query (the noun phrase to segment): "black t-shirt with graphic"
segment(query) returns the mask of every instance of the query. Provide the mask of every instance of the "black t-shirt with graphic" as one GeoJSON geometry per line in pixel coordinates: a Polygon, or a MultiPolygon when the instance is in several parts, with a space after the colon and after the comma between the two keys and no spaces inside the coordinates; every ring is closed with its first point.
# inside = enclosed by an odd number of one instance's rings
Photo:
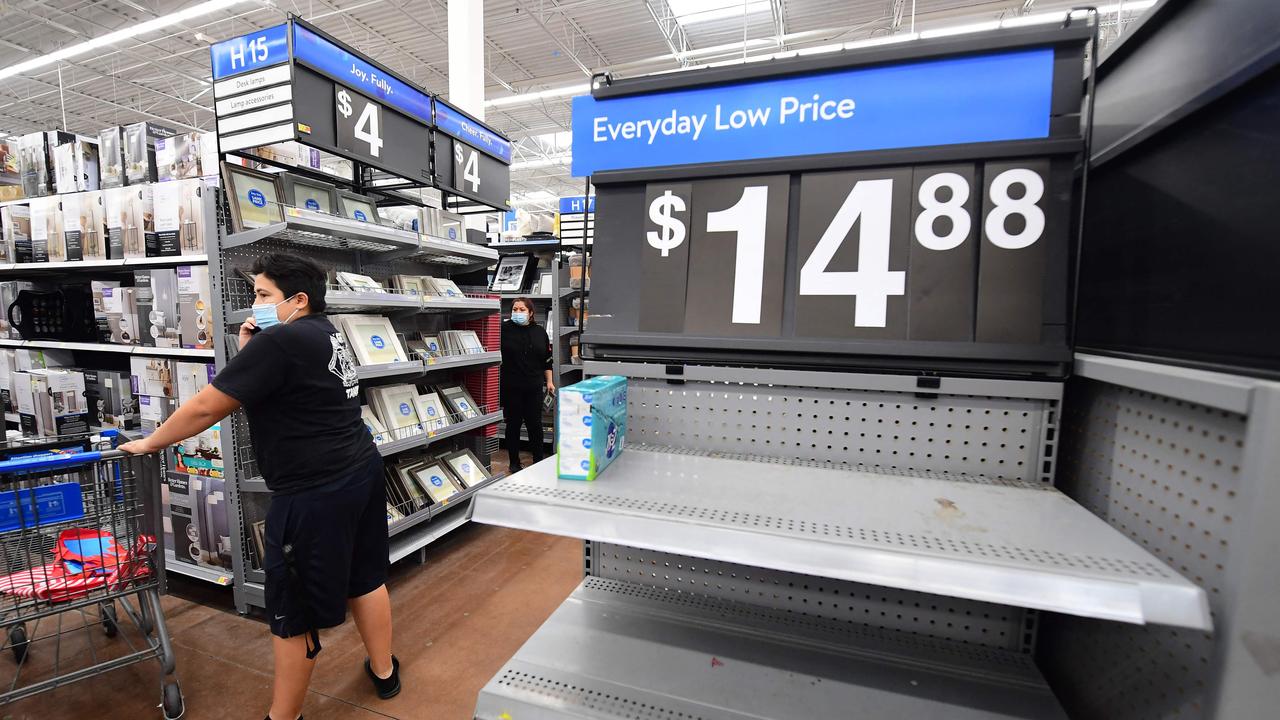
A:
{"type": "Polygon", "coordinates": [[[378,456],[371,436],[361,417],[357,372],[344,338],[323,314],[303,316],[287,324],[272,326],[257,333],[211,382],[218,389],[239,401],[246,411],[258,464],[269,490],[284,494],[341,484],[378,456]]]}

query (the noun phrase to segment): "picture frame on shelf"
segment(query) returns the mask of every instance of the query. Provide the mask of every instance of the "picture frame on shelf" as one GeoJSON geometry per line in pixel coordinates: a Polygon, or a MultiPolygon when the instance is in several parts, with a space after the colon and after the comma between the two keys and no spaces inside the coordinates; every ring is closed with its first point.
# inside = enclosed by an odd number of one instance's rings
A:
{"type": "Polygon", "coordinates": [[[550,270],[543,270],[539,272],[539,279],[536,288],[536,294],[543,295],[551,295],[554,290],[554,271],[550,270]]]}
{"type": "Polygon", "coordinates": [[[375,444],[380,444],[388,440],[386,429],[377,415],[369,405],[361,405],[361,417],[370,433],[373,437],[375,444]]]}
{"type": "Polygon", "coordinates": [[[462,484],[465,490],[492,478],[491,474],[487,471],[474,453],[469,449],[465,449],[444,455],[441,459],[454,473],[456,477],[462,484]]]}
{"type": "Polygon", "coordinates": [[[282,198],[287,206],[332,215],[338,214],[339,203],[337,186],[321,181],[303,177],[288,173],[281,173],[280,177],[283,190],[282,198]]]}
{"type": "Polygon", "coordinates": [[[340,318],[341,328],[360,365],[372,365],[395,362],[407,361],[408,358],[389,319],[384,316],[345,315],[340,318]]]}
{"type": "Polygon", "coordinates": [[[458,384],[451,386],[442,386],[438,389],[440,395],[452,413],[464,419],[472,419],[480,416],[480,412],[474,400],[466,390],[458,384]]]}
{"type": "Polygon", "coordinates": [[[416,410],[417,390],[413,385],[401,384],[371,388],[368,392],[370,404],[393,440],[421,434],[423,430],[416,410]]]}
{"type": "Polygon", "coordinates": [[[436,431],[448,426],[452,423],[449,411],[436,392],[426,392],[418,395],[415,401],[415,406],[420,422],[426,431],[436,431]]]}
{"type": "Polygon", "coordinates": [[[415,511],[425,509],[432,501],[428,493],[414,476],[412,471],[426,464],[422,459],[411,459],[398,462],[392,467],[413,505],[415,511]]]}
{"type": "Polygon", "coordinates": [[[431,277],[430,283],[435,295],[441,299],[451,301],[460,301],[466,298],[465,293],[457,286],[455,282],[447,278],[439,278],[431,277]]]}
{"type": "Polygon", "coordinates": [[[411,471],[412,475],[435,504],[442,504],[460,491],[453,476],[442,461],[438,459],[420,465],[411,471]]]}
{"type": "Polygon", "coordinates": [[[529,255],[514,254],[501,257],[496,269],[490,288],[493,292],[518,293],[524,288],[530,265],[537,260],[529,255]]]}
{"type": "Polygon", "coordinates": [[[251,169],[224,161],[221,166],[224,189],[227,194],[235,231],[239,232],[284,222],[284,213],[281,201],[283,194],[279,176],[251,169]]]}
{"type": "Polygon", "coordinates": [[[374,201],[367,196],[341,189],[335,189],[337,200],[338,215],[345,218],[378,225],[384,224],[376,209],[374,201]]]}

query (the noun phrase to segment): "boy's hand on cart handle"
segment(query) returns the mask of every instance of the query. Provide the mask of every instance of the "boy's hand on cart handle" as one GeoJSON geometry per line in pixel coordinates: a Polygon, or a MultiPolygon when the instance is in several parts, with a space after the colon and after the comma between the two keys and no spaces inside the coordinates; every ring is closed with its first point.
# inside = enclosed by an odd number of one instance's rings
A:
{"type": "Polygon", "coordinates": [[[144,455],[153,453],[158,451],[162,448],[153,444],[150,438],[144,438],[139,440],[129,442],[119,446],[118,450],[135,455],[144,455]]]}
{"type": "Polygon", "coordinates": [[[239,340],[239,346],[241,349],[251,340],[253,336],[258,330],[256,322],[256,318],[250,315],[240,327],[238,336],[239,340]]]}

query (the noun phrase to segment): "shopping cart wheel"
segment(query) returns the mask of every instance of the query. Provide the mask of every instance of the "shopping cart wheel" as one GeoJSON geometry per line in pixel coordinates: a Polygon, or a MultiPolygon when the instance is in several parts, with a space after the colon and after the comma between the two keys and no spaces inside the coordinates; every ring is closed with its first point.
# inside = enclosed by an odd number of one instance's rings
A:
{"type": "Polygon", "coordinates": [[[21,625],[15,625],[8,630],[8,641],[16,661],[20,664],[23,662],[27,654],[29,645],[25,627],[21,625]]]}
{"type": "Polygon", "coordinates": [[[169,682],[164,685],[163,690],[163,707],[164,715],[166,720],[177,720],[183,716],[185,711],[184,703],[181,691],[179,685],[175,682],[169,682]]]}
{"type": "Polygon", "coordinates": [[[105,635],[109,638],[114,638],[118,632],[118,618],[116,608],[113,602],[100,604],[100,613],[102,620],[102,624],[105,635]]]}

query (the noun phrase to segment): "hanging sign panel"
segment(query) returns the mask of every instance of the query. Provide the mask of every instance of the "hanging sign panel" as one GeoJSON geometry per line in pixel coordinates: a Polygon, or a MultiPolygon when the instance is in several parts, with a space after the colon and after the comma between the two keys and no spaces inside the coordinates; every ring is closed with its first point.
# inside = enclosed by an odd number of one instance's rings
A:
{"type": "Polygon", "coordinates": [[[1049,135],[1055,56],[1052,48],[1036,48],[957,58],[947,58],[879,67],[843,69],[717,86],[598,100],[589,95],[573,98],[573,176],[584,176],[608,170],[671,166],[777,157],[1044,138],[1049,135]]]}
{"type": "Polygon", "coordinates": [[[286,23],[213,44],[211,48],[211,62],[212,78],[216,82],[232,76],[284,63],[289,59],[287,32],[288,24],[286,23]]]}
{"type": "Polygon", "coordinates": [[[234,151],[293,140],[423,184],[431,181],[432,97],[386,68],[302,22],[295,21],[218,43],[211,47],[216,114],[221,152],[234,151]]]}
{"type": "Polygon", "coordinates": [[[823,68],[820,79],[843,78],[852,114],[840,119],[840,101],[825,107],[829,83],[803,90],[810,115],[801,121],[785,98],[801,96],[799,83],[814,77],[789,64],[783,77],[693,87],[654,91],[651,85],[627,95],[627,81],[618,81],[601,98],[575,104],[574,159],[598,174],[592,293],[584,338],[597,357],[683,359],[692,351],[739,360],[764,352],[772,358],[857,357],[892,364],[904,358],[1062,363],[1071,357],[1066,333],[1069,306],[1068,271],[1073,210],[1073,166],[1081,150],[1079,85],[1085,32],[1072,31],[1028,47],[885,64],[864,68],[823,68]],[[744,119],[739,142],[730,142],[736,120],[706,145],[696,145],[715,133],[716,109],[741,108],[747,97],[761,109],[754,132],[744,119]],[[632,118],[640,106],[668,108],[657,123],[615,133],[602,119],[632,118]],[[1003,68],[985,82],[957,82],[959,68],[1003,68]],[[705,113],[707,125],[690,118],[689,135],[680,139],[680,119],[705,113]],[[1016,93],[990,88],[1007,78],[1016,93]],[[794,145],[786,133],[803,123],[794,145]],[[812,154],[824,159],[806,169],[812,154]]]}
{"type": "Polygon", "coordinates": [[[493,207],[505,209],[509,205],[510,185],[510,169],[508,165],[464,142],[436,132],[435,139],[435,166],[437,187],[452,193],[493,207]]]}
{"type": "Polygon", "coordinates": [[[226,152],[291,140],[294,136],[291,74],[289,65],[288,28],[287,23],[213,44],[210,49],[216,123],[220,150],[226,152]]]}
{"type": "Polygon", "coordinates": [[[296,139],[300,142],[402,177],[413,182],[426,183],[431,180],[430,157],[431,98],[428,94],[393,76],[390,71],[296,21],[293,26],[294,50],[293,72],[296,139]]]}
{"type": "Polygon", "coordinates": [[[506,164],[510,164],[512,160],[512,152],[511,143],[494,130],[458,109],[435,97],[434,102],[434,122],[439,131],[481,150],[506,164]]]}

